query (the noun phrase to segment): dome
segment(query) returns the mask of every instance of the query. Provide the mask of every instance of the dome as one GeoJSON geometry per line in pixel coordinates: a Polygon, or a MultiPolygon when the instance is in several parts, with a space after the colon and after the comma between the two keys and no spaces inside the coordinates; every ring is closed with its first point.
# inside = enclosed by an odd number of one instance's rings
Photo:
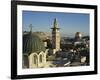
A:
{"type": "Polygon", "coordinates": [[[42,51],[45,51],[44,43],[43,42],[38,36],[31,33],[30,33],[23,35],[23,53],[29,53],[27,54],[35,52],[38,53],[42,51]]]}
{"type": "Polygon", "coordinates": [[[81,38],[82,36],[83,35],[79,32],[76,32],[75,37],[77,37],[81,38]]]}

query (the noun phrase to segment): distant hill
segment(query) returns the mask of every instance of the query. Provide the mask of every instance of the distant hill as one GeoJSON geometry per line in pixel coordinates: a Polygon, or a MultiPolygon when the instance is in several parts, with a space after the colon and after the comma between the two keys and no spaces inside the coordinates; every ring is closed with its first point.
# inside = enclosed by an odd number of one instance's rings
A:
{"type": "MultiPolygon", "coordinates": [[[[51,37],[51,33],[46,32],[42,32],[36,31],[38,32],[34,32],[32,33],[38,36],[42,39],[45,40],[46,38],[50,38],[51,37]]],[[[30,33],[28,31],[24,31],[23,33],[24,35],[30,33]]]]}
{"type": "Polygon", "coordinates": [[[32,33],[38,36],[42,39],[44,39],[49,38],[51,34],[46,32],[34,32],[32,33]]]}

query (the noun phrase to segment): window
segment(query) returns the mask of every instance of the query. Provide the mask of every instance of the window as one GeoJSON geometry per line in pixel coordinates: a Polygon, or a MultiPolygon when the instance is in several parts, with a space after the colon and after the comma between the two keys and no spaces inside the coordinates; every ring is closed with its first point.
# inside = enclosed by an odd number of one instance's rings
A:
{"type": "Polygon", "coordinates": [[[42,64],[42,55],[40,55],[40,61],[42,64]]]}
{"type": "Polygon", "coordinates": [[[35,54],[33,58],[34,64],[38,63],[37,62],[37,56],[35,54]]]}

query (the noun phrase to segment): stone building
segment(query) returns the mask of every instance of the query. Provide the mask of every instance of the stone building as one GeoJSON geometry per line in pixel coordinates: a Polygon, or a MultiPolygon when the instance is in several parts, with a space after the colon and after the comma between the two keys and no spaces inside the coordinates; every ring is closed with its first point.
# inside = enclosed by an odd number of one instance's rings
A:
{"type": "Polygon", "coordinates": [[[37,35],[32,34],[32,27],[30,31],[30,32],[26,34],[23,35],[23,68],[36,68],[40,67],[38,68],[45,67],[46,63],[46,55],[48,51],[47,48],[46,50],[43,42],[37,35]]]}

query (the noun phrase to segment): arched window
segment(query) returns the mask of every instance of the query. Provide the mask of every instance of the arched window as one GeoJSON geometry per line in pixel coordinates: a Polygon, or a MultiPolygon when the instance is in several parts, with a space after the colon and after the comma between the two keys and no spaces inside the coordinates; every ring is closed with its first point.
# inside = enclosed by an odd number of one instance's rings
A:
{"type": "Polygon", "coordinates": [[[33,57],[34,64],[37,64],[37,56],[35,54],[33,57]]]}
{"type": "Polygon", "coordinates": [[[42,64],[42,55],[40,55],[40,61],[42,64]]]}

